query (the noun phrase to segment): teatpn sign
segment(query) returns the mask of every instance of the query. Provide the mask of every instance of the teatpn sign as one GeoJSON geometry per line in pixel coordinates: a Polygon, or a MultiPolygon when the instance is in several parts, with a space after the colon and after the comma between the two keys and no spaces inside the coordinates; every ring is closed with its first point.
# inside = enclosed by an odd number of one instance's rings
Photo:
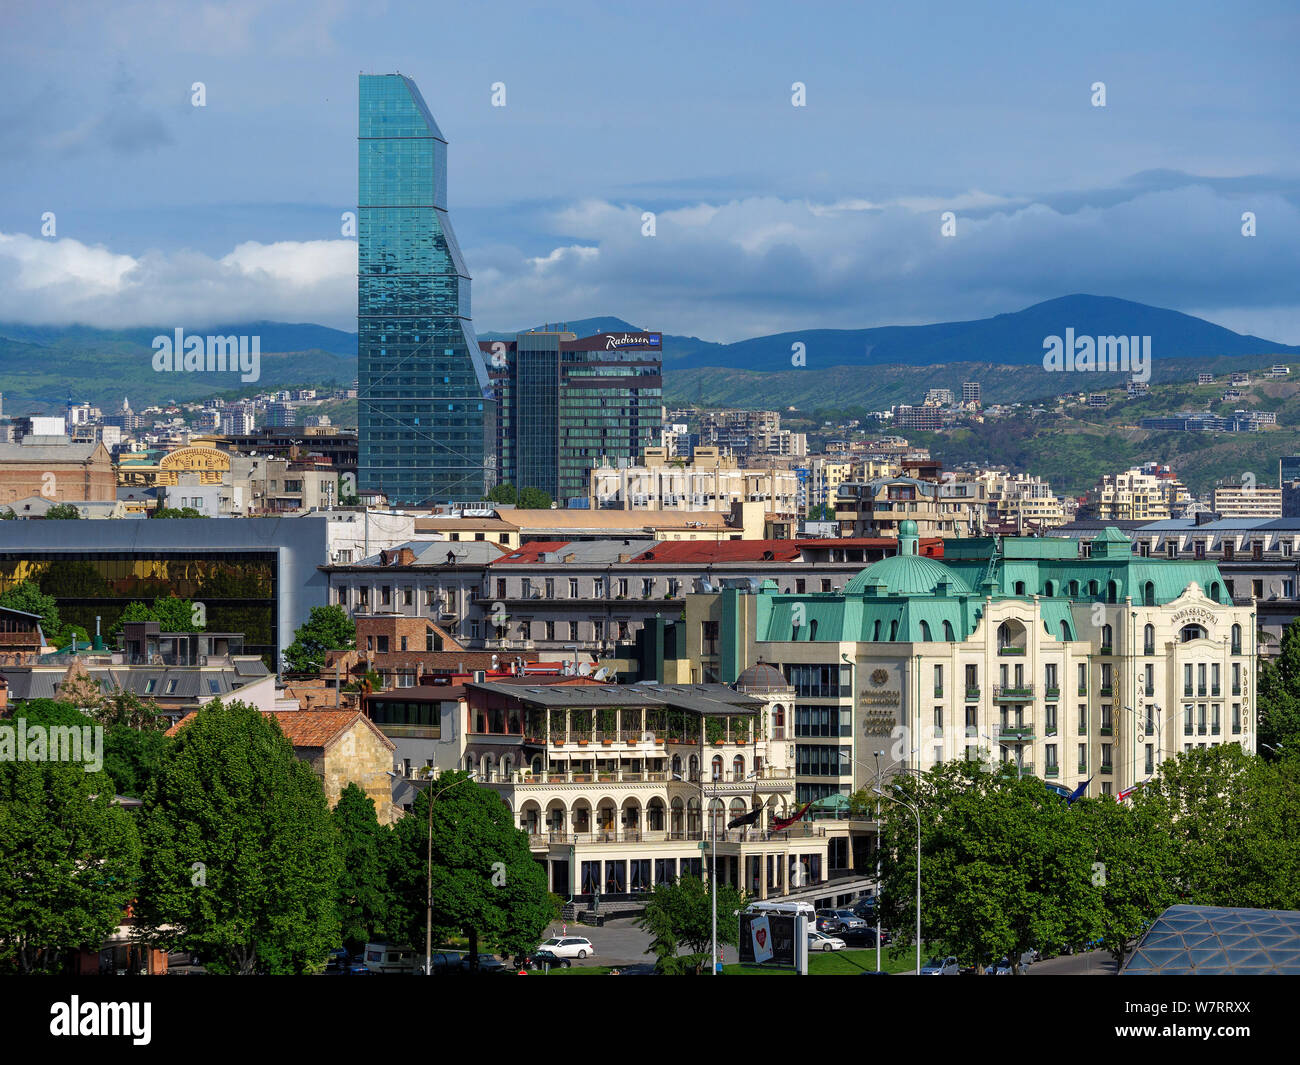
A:
{"type": "Polygon", "coordinates": [[[740,918],[740,938],[739,951],[741,964],[770,964],[791,967],[795,965],[796,916],[776,913],[741,913],[740,918]]]}

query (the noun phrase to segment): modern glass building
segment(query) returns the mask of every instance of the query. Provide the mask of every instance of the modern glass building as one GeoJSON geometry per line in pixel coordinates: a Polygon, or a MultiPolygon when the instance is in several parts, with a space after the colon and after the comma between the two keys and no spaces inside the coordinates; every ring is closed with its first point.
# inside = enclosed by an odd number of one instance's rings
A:
{"type": "Polygon", "coordinates": [[[391,502],[409,505],[478,498],[496,482],[494,436],[496,419],[485,361],[473,331],[470,306],[470,277],[447,215],[447,143],[414,82],[400,74],[359,76],[358,282],[358,489],[385,493],[391,502]]]}
{"type": "Polygon", "coordinates": [[[602,459],[616,466],[621,459],[632,465],[638,464],[646,447],[659,444],[662,398],[661,333],[599,334],[579,339],[573,332],[535,331],[517,334],[514,342],[482,342],[483,353],[493,353],[492,377],[497,391],[496,456],[502,482],[543,490],[562,504],[589,496],[589,471],[602,459]]]}

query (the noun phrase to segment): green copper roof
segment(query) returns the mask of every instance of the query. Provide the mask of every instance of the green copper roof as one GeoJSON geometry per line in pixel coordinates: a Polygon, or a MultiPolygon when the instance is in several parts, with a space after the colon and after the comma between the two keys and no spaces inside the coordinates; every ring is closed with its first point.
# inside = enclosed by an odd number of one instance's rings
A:
{"type": "Polygon", "coordinates": [[[878,594],[893,596],[933,595],[940,584],[947,582],[950,595],[971,595],[970,586],[952,569],[941,562],[924,556],[906,554],[888,557],[873,563],[850,580],[845,587],[845,594],[859,595],[867,594],[870,587],[883,585],[878,594]]]}

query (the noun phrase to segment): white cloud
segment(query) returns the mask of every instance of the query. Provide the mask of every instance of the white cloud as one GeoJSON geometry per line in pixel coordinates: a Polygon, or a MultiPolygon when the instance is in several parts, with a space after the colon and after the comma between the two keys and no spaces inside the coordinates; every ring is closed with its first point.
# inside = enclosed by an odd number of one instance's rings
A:
{"type": "Polygon", "coordinates": [[[219,260],[190,250],[166,254],[155,251],[132,257],[70,239],[40,239],[21,234],[0,234],[0,320],[52,325],[79,323],[108,328],[176,324],[191,326],[252,320],[309,321],[355,330],[356,292],[356,243],[348,240],[241,244],[219,260]]]}

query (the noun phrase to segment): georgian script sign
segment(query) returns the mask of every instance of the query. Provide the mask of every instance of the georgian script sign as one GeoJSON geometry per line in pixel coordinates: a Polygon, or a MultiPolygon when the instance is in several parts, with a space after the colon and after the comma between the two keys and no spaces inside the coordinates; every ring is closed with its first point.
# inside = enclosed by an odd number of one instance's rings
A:
{"type": "Polygon", "coordinates": [[[860,694],[860,702],[866,704],[898,705],[900,698],[900,691],[892,690],[873,691],[864,690],[860,694]]]}

